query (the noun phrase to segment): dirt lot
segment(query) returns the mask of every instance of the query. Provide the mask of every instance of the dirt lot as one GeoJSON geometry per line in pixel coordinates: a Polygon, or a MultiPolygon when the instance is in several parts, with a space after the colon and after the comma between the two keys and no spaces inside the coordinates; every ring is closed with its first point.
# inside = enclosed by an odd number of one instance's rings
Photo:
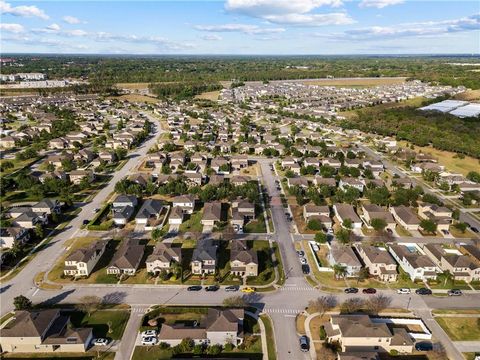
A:
{"type": "Polygon", "coordinates": [[[209,92],[205,92],[201,94],[195,96],[196,99],[202,99],[206,100],[217,101],[219,97],[220,93],[220,91],[211,91],[209,92]]]}

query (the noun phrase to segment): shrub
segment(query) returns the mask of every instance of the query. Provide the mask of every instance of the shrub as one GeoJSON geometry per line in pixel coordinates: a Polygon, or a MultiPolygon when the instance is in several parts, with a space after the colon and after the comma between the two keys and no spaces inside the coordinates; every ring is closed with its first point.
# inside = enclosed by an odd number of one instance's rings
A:
{"type": "Polygon", "coordinates": [[[326,338],[326,332],[324,326],[321,326],[319,330],[320,341],[321,340],[325,340],[326,338]]]}

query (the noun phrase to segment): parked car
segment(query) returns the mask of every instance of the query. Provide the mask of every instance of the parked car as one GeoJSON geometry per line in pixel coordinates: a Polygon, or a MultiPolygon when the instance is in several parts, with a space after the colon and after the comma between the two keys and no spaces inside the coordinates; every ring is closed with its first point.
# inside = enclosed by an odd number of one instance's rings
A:
{"type": "Polygon", "coordinates": [[[98,208],[94,208],[93,211],[93,213],[97,213],[100,209],[98,208]]]}
{"type": "Polygon", "coordinates": [[[392,229],[387,228],[386,230],[389,235],[393,235],[393,233],[392,229]]]}
{"type": "Polygon", "coordinates": [[[297,252],[298,256],[300,257],[304,257],[305,255],[304,251],[300,251],[302,250],[298,251],[297,252]]]}
{"type": "Polygon", "coordinates": [[[432,293],[432,291],[430,289],[426,288],[420,288],[416,290],[415,293],[419,295],[431,295],[432,293]]]}
{"type": "Polygon", "coordinates": [[[367,289],[363,289],[362,292],[362,293],[367,294],[374,294],[376,293],[376,289],[372,288],[365,288],[367,289]]]}
{"type": "Polygon", "coordinates": [[[211,286],[207,286],[205,289],[205,290],[210,292],[214,292],[218,290],[219,290],[220,287],[217,285],[209,285],[211,286]]]}
{"type": "Polygon", "coordinates": [[[91,220],[86,219],[84,220],[83,220],[82,224],[84,225],[88,225],[90,221],[91,220]]]}
{"type": "Polygon", "coordinates": [[[302,266],[302,270],[303,274],[309,274],[310,272],[310,268],[308,264],[303,264],[302,266]]]}
{"type": "Polygon", "coordinates": [[[144,338],[156,337],[157,335],[157,331],[155,330],[146,330],[141,333],[141,337],[144,338]]]}
{"type": "Polygon", "coordinates": [[[412,291],[408,288],[401,288],[397,290],[397,294],[410,294],[411,292],[412,291]]]}
{"type": "Polygon", "coordinates": [[[252,293],[256,291],[257,290],[253,287],[245,287],[241,289],[242,292],[247,293],[252,293]]]}
{"type": "Polygon", "coordinates": [[[350,287],[352,288],[347,288],[343,291],[348,294],[353,294],[358,293],[359,289],[358,288],[350,287]]]}
{"type": "Polygon", "coordinates": [[[471,227],[471,231],[475,233],[479,233],[479,230],[475,227],[471,227]]]}
{"type": "Polygon", "coordinates": [[[108,339],[104,338],[97,338],[93,340],[92,343],[95,346],[104,346],[108,345],[109,342],[108,339]]]}
{"type": "Polygon", "coordinates": [[[195,285],[193,286],[189,286],[187,289],[187,291],[200,291],[202,288],[203,287],[199,285],[195,285]]]}
{"type": "Polygon", "coordinates": [[[317,244],[312,244],[312,249],[315,251],[319,251],[319,248],[317,244]]]}
{"type": "Polygon", "coordinates": [[[301,336],[299,340],[300,344],[300,348],[302,352],[308,352],[310,347],[309,344],[308,337],[306,336],[301,336]]]}
{"type": "Polygon", "coordinates": [[[441,232],[445,235],[449,235],[449,231],[444,229],[442,229],[441,232]]]}
{"type": "Polygon", "coordinates": [[[235,292],[239,290],[239,286],[235,285],[231,285],[233,286],[227,286],[225,289],[225,291],[230,292],[235,292]]]}
{"type": "Polygon", "coordinates": [[[327,234],[332,235],[334,234],[333,229],[329,228],[327,231],[327,234]]]}
{"type": "Polygon", "coordinates": [[[150,346],[156,345],[157,341],[157,338],[152,336],[153,337],[150,337],[142,338],[141,343],[143,345],[152,345],[150,346]]]}
{"type": "Polygon", "coordinates": [[[431,342],[423,341],[415,344],[415,350],[420,351],[432,351],[433,349],[433,345],[431,342]]]}
{"type": "Polygon", "coordinates": [[[452,289],[447,292],[447,294],[450,296],[460,296],[462,295],[462,291],[459,289],[452,289]]]}

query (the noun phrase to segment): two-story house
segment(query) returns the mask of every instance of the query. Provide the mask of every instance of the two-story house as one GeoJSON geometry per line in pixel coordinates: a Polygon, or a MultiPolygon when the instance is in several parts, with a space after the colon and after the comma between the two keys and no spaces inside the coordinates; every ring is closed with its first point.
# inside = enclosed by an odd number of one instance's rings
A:
{"type": "Polygon", "coordinates": [[[107,246],[108,242],[107,240],[100,240],[91,244],[87,247],[82,248],[78,249],[73,252],[65,259],[64,265],[64,275],[78,277],[83,276],[88,277],[101,257],[104,253],[107,246]]]}
{"type": "Polygon", "coordinates": [[[372,246],[365,245],[361,244],[355,244],[355,247],[359,255],[365,266],[368,270],[370,275],[374,276],[378,278],[382,281],[389,282],[396,281],[398,274],[396,268],[397,264],[393,258],[386,249],[382,249],[372,246]]]}

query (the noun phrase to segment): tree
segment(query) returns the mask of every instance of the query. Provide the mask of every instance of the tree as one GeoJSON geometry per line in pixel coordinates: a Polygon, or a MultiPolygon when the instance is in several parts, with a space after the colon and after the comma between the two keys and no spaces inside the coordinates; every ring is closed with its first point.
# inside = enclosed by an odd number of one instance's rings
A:
{"type": "Polygon", "coordinates": [[[465,233],[466,230],[468,226],[467,224],[463,222],[459,222],[454,225],[454,227],[463,233],[465,233]]]}
{"type": "Polygon", "coordinates": [[[334,264],[333,267],[334,275],[336,279],[343,278],[345,277],[347,273],[347,267],[339,264],[334,264]]]}
{"type": "Polygon", "coordinates": [[[347,218],[343,221],[342,226],[346,229],[350,229],[350,231],[353,227],[353,225],[352,220],[347,218]]]}
{"type": "Polygon", "coordinates": [[[41,224],[37,224],[35,227],[34,232],[38,239],[42,239],[44,236],[44,230],[41,224]]]}
{"type": "Polygon", "coordinates": [[[289,169],[289,171],[288,169],[285,173],[285,177],[287,178],[291,178],[295,177],[295,175],[293,171],[289,169]]]}
{"type": "Polygon", "coordinates": [[[319,243],[323,244],[327,242],[327,236],[324,232],[320,231],[315,234],[314,240],[319,243]]]}
{"type": "Polygon", "coordinates": [[[214,345],[208,346],[206,352],[209,355],[219,355],[221,353],[222,349],[222,345],[216,344],[214,345]]]}
{"type": "Polygon", "coordinates": [[[357,279],[357,283],[366,280],[364,279],[368,279],[369,275],[370,275],[369,270],[367,267],[362,267],[359,272],[358,275],[357,279]]]}
{"type": "Polygon", "coordinates": [[[378,294],[370,297],[369,298],[366,302],[366,306],[371,313],[376,314],[385,309],[389,306],[392,300],[391,298],[382,294],[378,294]]]}
{"type": "Polygon", "coordinates": [[[156,228],[154,229],[153,229],[151,233],[152,239],[156,241],[161,238],[162,234],[162,230],[160,228],[156,228]]]}
{"type": "Polygon", "coordinates": [[[310,219],[307,224],[307,228],[310,230],[315,230],[317,231],[322,229],[322,225],[320,221],[317,219],[310,219]]]}
{"type": "Polygon", "coordinates": [[[87,313],[89,317],[90,317],[92,313],[96,311],[100,306],[102,304],[102,300],[100,297],[92,295],[87,295],[80,298],[79,302],[76,306],[76,307],[79,311],[87,313]]]}
{"type": "Polygon", "coordinates": [[[361,298],[355,297],[354,298],[350,298],[344,301],[341,305],[341,313],[347,313],[347,314],[355,312],[359,310],[364,306],[364,302],[361,298]]]}
{"type": "Polygon", "coordinates": [[[329,311],[337,305],[337,300],[335,296],[330,295],[328,296],[322,296],[310,301],[308,306],[312,311],[321,313],[321,317],[322,316],[326,313],[325,312],[329,311]]]}
{"type": "Polygon", "coordinates": [[[443,282],[443,286],[446,286],[447,282],[454,282],[454,277],[452,273],[450,271],[446,270],[441,273],[440,272],[437,276],[437,281],[439,282],[443,282]]]}
{"type": "Polygon", "coordinates": [[[436,233],[437,228],[437,224],[432,220],[428,219],[422,219],[420,223],[420,227],[425,231],[432,234],[436,233]]]}
{"type": "Polygon", "coordinates": [[[22,295],[20,295],[15,297],[13,303],[15,310],[27,310],[32,308],[32,304],[31,300],[26,297],[22,295]]]}
{"type": "Polygon", "coordinates": [[[351,231],[346,229],[341,228],[343,229],[339,229],[336,234],[336,237],[339,242],[343,244],[348,244],[350,241],[351,231]]]}
{"type": "Polygon", "coordinates": [[[467,174],[466,178],[470,180],[477,183],[480,183],[480,173],[475,171],[471,171],[467,174]]]}
{"type": "Polygon", "coordinates": [[[380,218],[373,218],[370,223],[374,230],[378,232],[384,231],[387,225],[386,221],[384,219],[380,218]]]}
{"type": "Polygon", "coordinates": [[[223,300],[223,306],[228,307],[243,307],[247,306],[247,303],[244,297],[242,296],[230,296],[232,297],[228,297],[223,300]]]}

